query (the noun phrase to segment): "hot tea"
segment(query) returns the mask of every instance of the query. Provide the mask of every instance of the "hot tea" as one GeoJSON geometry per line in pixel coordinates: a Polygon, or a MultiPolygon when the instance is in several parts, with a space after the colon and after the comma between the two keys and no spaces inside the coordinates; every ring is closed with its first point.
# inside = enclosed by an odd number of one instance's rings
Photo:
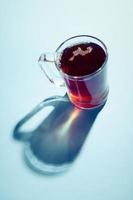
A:
{"type": "Polygon", "coordinates": [[[82,76],[90,74],[94,72],[100,68],[104,62],[106,58],[106,56],[104,50],[98,45],[94,43],[82,43],[84,44],[79,44],[66,48],[63,52],[60,59],[60,67],[63,72],[69,75],[76,76],[82,76]]]}
{"type": "Polygon", "coordinates": [[[69,96],[72,102],[82,108],[93,107],[97,106],[95,105],[100,105],[101,103],[107,95],[107,90],[105,91],[104,87],[106,87],[106,83],[104,86],[105,81],[103,79],[107,76],[105,76],[104,72],[106,71],[102,70],[102,74],[99,69],[101,68],[106,59],[106,55],[105,52],[102,47],[95,43],[90,42],[92,43],[82,43],[78,44],[65,48],[61,55],[59,67],[62,72],[68,75],[68,77],[64,75],[66,83],[66,84],[68,88],[69,96]],[[97,73],[92,77],[91,78],[91,74],[95,74],[94,73],[99,70],[99,73],[97,73]],[[90,78],[89,76],[85,75],[90,75],[90,78]]]}

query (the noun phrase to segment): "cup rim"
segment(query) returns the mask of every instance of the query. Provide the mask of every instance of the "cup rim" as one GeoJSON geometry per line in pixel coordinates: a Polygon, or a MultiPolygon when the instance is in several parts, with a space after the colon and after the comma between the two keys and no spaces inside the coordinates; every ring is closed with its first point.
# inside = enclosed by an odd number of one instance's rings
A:
{"type": "Polygon", "coordinates": [[[108,51],[106,46],[103,41],[94,36],[88,35],[77,35],[73,36],[67,39],[61,43],[58,47],[55,52],[56,52],[57,55],[59,50],[66,42],[75,38],[85,37],[94,39],[98,41],[103,45],[106,56],[104,63],[95,71],[92,73],[86,75],[80,76],[76,76],[70,75],[64,72],[59,68],[57,62],[56,64],[56,60],[55,63],[57,68],[63,76],[68,77],[70,79],[78,79],[78,80],[82,79],[80,80],[84,79],[89,78],[93,76],[94,76],[101,71],[102,71],[106,64],[108,59],[108,51]]]}

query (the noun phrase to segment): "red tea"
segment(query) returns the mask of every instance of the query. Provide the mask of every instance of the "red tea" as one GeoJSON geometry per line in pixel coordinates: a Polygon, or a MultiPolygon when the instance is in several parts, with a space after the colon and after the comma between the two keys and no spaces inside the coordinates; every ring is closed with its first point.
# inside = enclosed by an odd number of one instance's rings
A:
{"type": "Polygon", "coordinates": [[[105,76],[106,71],[104,68],[100,69],[103,65],[106,59],[106,54],[102,47],[95,43],[89,42],[91,43],[82,43],[71,46],[64,49],[60,58],[60,66],[59,64],[60,69],[64,74],[65,81],[68,89],[69,96],[71,100],[73,103],[81,108],[85,108],[94,107],[100,105],[106,99],[108,91],[107,90],[106,79],[105,81],[106,76],[106,74],[105,76]]]}
{"type": "Polygon", "coordinates": [[[69,75],[76,76],[82,76],[90,74],[94,72],[100,68],[104,62],[106,58],[106,56],[104,50],[98,45],[94,43],[82,43],[84,44],[80,44],[70,47],[69,47],[64,50],[60,60],[60,67],[63,72],[69,75]]]}

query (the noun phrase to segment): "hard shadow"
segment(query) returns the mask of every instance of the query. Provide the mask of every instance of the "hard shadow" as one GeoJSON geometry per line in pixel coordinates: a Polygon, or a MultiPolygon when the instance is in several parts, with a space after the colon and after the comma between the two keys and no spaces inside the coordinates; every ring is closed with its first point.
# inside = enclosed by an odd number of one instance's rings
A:
{"type": "Polygon", "coordinates": [[[24,148],[24,157],[26,162],[31,168],[40,173],[49,174],[47,175],[55,174],[63,172],[71,166],[74,161],[77,157],[84,143],[99,112],[102,110],[103,106],[95,109],[87,110],[82,110],[78,108],[71,104],[66,95],[63,97],[53,97],[43,101],[31,112],[22,119],[16,126],[14,130],[13,135],[14,139],[18,140],[23,141],[25,145],[24,148]],[[45,117],[45,118],[34,131],[30,132],[21,131],[21,127],[29,120],[38,112],[47,106],[54,106],[52,112],[45,117]]]}

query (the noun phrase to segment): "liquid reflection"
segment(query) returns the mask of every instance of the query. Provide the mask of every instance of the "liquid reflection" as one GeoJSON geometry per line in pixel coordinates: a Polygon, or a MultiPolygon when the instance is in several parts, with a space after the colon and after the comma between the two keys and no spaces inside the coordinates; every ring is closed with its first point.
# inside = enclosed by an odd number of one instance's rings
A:
{"type": "Polygon", "coordinates": [[[88,110],[83,110],[79,109],[72,105],[66,96],[62,97],[56,97],[50,98],[42,102],[30,113],[19,122],[15,127],[13,135],[15,139],[25,142],[24,154],[26,163],[33,169],[41,173],[50,174],[54,174],[62,172],[70,167],[78,155],[93,124],[99,112],[103,107],[103,106],[96,109],[88,110]],[[51,106],[51,104],[54,108],[52,111],[41,123],[34,131],[30,132],[25,132],[21,131],[21,127],[32,117],[38,112],[42,109],[47,106],[51,106]]]}

